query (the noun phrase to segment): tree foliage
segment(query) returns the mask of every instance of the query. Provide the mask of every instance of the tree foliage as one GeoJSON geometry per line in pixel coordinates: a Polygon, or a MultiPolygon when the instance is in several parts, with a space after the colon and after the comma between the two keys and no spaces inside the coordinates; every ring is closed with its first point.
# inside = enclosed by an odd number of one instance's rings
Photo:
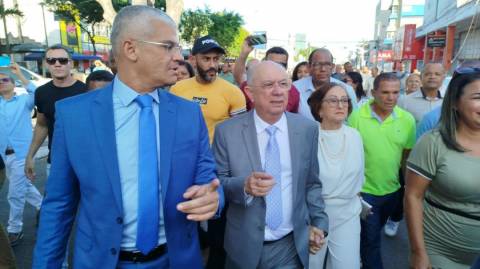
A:
{"type": "Polygon", "coordinates": [[[44,0],[43,4],[51,11],[63,18],[65,21],[73,22],[85,32],[91,42],[93,47],[93,52],[95,56],[97,54],[96,49],[94,37],[95,35],[95,24],[103,21],[103,8],[98,2],[90,0],[71,0],[67,1],[63,0],[44,0]]]}
{"type": "Polygon", "coordinates": [[[240,32],[240,29],[244,22],[242,17],[237,13],[229,11],[213,12],[207,7],[204,9],[188,10],[183,13],[180,20],[180,26],[181,38],[188,43],[192,44],[196,39],[207,34],[211,36],[223,47],[228,49],[235,43],[235,39],[240,32]]]}
{"type": "Polygon", "coordinates": [[[0,5],[0,17],[2,18],[3,22],[4,29],[5,33],[5,37],[6,49],[7,53],[10,53],[10,42],[9,40],[7,26],[6,21],[6,17],[12,16],[23,17],[23,14],[17,7],[13,8],[5,8],[3,2],[0,5]]]}
{"type": "Polygon", "coordinates": [[[233,43],[228,47],[227,48],[229,56],[236,57],[238,57],[240,54],[241,48],[246,37],[250,35],[250,34],[244,27],[240,27],[239,32],[236,36],[233,43]]]}

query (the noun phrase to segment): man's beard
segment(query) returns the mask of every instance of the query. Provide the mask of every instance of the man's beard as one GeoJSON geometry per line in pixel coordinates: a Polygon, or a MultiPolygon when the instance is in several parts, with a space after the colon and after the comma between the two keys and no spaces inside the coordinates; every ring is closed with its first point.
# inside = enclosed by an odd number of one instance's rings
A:
{"type": "Polygon", "coordinates": [[[216,77],[216,75],[211,77],[208,74],[208,72],[212,71],[214,72],[218,71],[214,68],[212,68],[205,70],[204,70],[197,66],[197,70],[198,74],[197,74],[203,81],[208,82],[212,82],[216,77]]]}

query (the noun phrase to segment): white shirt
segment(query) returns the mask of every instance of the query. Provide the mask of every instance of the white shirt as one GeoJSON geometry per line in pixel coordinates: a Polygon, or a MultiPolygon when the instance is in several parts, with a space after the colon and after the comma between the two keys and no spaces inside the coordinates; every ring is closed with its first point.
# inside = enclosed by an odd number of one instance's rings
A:
{"type": "MultiPolygon", "coordinates": [[[[277,230],[272,230],[265,226],[265,235],[264,240],[267,241],[277,240],[285,236],[293,230],[292,213],[293,202],[292,179],[292,172],[288,130],[287,121],[284,113],[281,118],[274,124],[278,129],[275,135],[279,147],[281,167],[281,178],[282,200],[282,211],[283,221],[277,230]]],[[[270,125],[261,119],[254,110],[254,121],[256,128],[257,137],[262,167],[265,167],[265,153],[269,138],[270,137],[266,130],[270,125]]]]}
{"type": "Polygon", "coordinates": [[[325,204],[325,209],[329,217],[330,225],[330,230],[360,214],[361,206],[360,199],[358,195],[364,183],[364,155],[362,139],[358,131],[348,126],[344,125],[338,130],[322,130],[319,125],[318,155],[319,167],[319,178],[322,183],[322,194],[325,204]]]}
{"type": "MultiPolygon", "coordinates": [[[[298,113],[303,116],[309,119],[314,120],[313,116],[312,116],[310,108],[307,101],[311,94],[316,90],[313,84],[311,76],[308,76],[296,81],[293,83],[299,92],[300,96],[299,106],[298,113]]],[[[353,109],[358,108],[357,102],[356,95],[352,87],[346,84],[341,81],[334,78],[330,77],[330,82],[339,84],[343,86],[346,90],[348,96],[351,100],[352,105],[353,109]]]]}
{"type": "Polygon", "coordinates": [[[443,99],[439,91],[437,97],[432,98],[425,96],[421,89],[405,96],[400,97],[397,105],[411,113],[414,117],[418,126],[423,117],[423,116],[435,108],[442,105],[443,99]]]}

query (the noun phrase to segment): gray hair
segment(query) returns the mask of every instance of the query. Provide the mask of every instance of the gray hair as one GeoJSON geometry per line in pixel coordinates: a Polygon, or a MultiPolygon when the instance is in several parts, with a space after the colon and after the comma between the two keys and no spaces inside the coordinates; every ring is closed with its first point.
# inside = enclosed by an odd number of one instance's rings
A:
{"type": "Polygon", "coordinates": [[[116,16],[112,26],[112,29],[110,38],[112,46],[112,51],[114,56],[118,55],[119,46],[123,40],[125,34],[136,35],[147,35],[156,30],[152,28],[150,24],[152,19],[158,19],[176,28],[175,22],[164,12],[159,9],[143,5],[135,5],[131,6],[128,6],[121,9],[116,16]]]}

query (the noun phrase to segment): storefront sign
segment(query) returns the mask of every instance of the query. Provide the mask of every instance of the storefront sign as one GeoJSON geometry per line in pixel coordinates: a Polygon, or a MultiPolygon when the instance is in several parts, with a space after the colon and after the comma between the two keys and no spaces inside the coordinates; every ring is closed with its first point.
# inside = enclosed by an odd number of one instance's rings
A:
{"type": "Polygon", "coordinates": [[[445,47],[446,41],[446,36],[444,35],[442,36],[428,36],[427,39],[427,46],[430,47],[445,47]]]}

